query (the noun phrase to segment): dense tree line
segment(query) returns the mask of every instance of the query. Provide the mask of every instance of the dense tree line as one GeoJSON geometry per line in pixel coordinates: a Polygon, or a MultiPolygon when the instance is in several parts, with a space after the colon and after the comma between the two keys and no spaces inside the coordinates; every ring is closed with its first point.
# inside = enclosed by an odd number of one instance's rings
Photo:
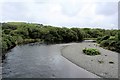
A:
{"type": "Polygon", "coordinates": [[[71,29],[63,27],[63,28],[49,26],[45,26],[41,24],[26,23],[18,22],[9,22],[7,23],[2,23],[2,51],[5,52],[10,49],[19,44],[34,42],[42,41],[46,43],[60,43],[67,42],[65,43],[70,42],[74,42],[78,41],[79,42],[83,40],[83,36],[81,32],[78,28],[73,28],[71,29]]]}
{"type": "Polygon", "coordinates": [[[105,40],[109,39],[110,44],[109,44],[110,46],[115,44],[115,47],[114,47],[116,51],[120,51],[118,50],[120,47],[120,36],[117,35],[120,34],[120,31],[118,30],[112,30],[98,29],[82,28],[68,28],[64,27],[60,28],[60,27],[47,26],[40,24],[29,23],[19,22],[9,22],[7,23],[1,23],[2,25],[2,51],[3,53],[7,51],[17,45],[20,44],[35,42],[53,43],[61,43],[76,42],[80,42],[84,40],[85,39],[93,38],[98,40],[96,41],[102,45],[100,46],[105,46],[103,45],[107,44],[105,40]]]}

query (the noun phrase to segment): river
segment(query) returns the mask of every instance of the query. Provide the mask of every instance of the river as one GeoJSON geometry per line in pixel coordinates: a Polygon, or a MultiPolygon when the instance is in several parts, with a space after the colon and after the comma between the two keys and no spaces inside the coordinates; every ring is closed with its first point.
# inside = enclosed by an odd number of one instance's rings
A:
{"type": "Polygon", "coordinates": [[[2,76],[4,78],[96,78],[100,77],[96,75],[87,71],[82,68],[79,67],[68,60],[62,56],[61,55],[61,51],[60,51],[63,46],[68,45],[74,44],[72,43],[64,44],[60,44],[48,45],[36,43],[32,43],[32,44],[21,45],[17,46],[12,49],[7,53],[6,58],[3,63],[2,76]]]}

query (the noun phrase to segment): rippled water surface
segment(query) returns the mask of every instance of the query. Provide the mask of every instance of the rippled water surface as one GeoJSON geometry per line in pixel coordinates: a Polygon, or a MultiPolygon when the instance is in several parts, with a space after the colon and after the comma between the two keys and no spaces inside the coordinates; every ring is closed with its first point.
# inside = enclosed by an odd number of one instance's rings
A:
{"type": "Polygon", "coordinates": [[[53,45],[35,44],[29,44],[25,45],[17,46],[14,48],[9,52],[8,52],[6,56],[7,56],[3,64],[3,78],[35,78],[96,78],[99,77],[77,66],[66,59],[62,56],[61,57],[60,49],[61,49],[63,45],[68,45],[66,44],[59,44],[53,45]]]}

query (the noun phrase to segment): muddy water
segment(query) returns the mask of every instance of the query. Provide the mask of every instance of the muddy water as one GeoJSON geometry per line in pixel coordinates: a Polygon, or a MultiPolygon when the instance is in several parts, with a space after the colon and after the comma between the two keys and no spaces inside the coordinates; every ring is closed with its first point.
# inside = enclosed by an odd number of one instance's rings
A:
{"type": "Polygon", "coordinates": [[[6,58],[2,66],[3,66],[2,74],[3,74],[2,78],[97,78],[99,77],[77,66],[69,61],[63,57],[61,55],[60,49],[65,45],[70,45],[71,43],[68,44],[58,44],[54,45],[36,44],[29,44],[25,45],[17,46],[11,50],[11,51],[7,53],[6,58]]]}

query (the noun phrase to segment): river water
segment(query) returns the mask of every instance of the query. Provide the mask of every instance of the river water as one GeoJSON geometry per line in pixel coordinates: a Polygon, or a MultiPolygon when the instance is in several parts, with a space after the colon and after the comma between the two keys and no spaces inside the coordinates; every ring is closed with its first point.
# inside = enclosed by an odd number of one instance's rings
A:
{"type": "Polygon", "coordinates": [[[2,76],[4,78],[97,78],[99,77],[94,74],[89,72],[81,68],[69,61],[61,55],[61,51],[60,50],[66,45],[70,45],[74,43],[63,44],[47,45],[43,44],[39,44],[31,43],[33,44],[29,44],[17,46],[7,53],[6,58],[3,63],[2,76]]]}

